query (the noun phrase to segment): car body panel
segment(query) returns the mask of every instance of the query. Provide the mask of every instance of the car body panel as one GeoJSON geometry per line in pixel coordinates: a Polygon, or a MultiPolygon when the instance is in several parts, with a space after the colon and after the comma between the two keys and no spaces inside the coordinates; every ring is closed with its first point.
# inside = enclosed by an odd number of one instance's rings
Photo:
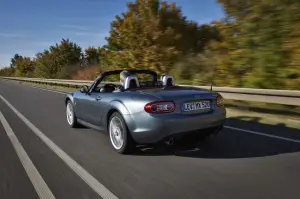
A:
{"type": "Polygon", "coordinates": [[[126,116],[125,119],[128,125],[128,127],[132,135],[133,139],[139,143],[147,144],[148,143],[154,143],[159,141],[173,134],[181,133],[198,130],[205,129],[212,127],[216,127],[224,125],[226,114],[226,110],[222,108],[216,108],[212,111],[207,113],[187,114],[176,113],[172,114],[162,114],[152,115],[142,112],[131,115],[126,116]]]}
{"type": "MultiPolygon", "coordinates": [[[[79,120],[89,124],[98,128],[107,131],[108,122],[113,111],[117,111],[121,113],[134,140],[138,143],[145,144],[156,143],[169,136],[177,133],[206,129],[212,127],[219,127],[224,125],[226,114],[226,109],[222,106],[220,107],[216,106],[216,100],[218,93],[203,89],[191,87],[172,86],[170,87],[164,87],[142,88],[134,89],[122,92],[103,93],[99,92],[92,92],[90,88],[88,93],[84,93],[77,91],[67,95],[67,99],[69,99],[73,102],[75,115],[79,120]],[[147,113],[144,109],[146,104],[155,101],[172,101],[175,105],[175,109],[173,113],[155,114],[147,113]],[[203,100],[210,101],[211,105],[211,109],[186,112],[183,111],[182,106],[184,102],[196,101],[203,100]]],[[[98,77],[95,81],[99,81],[98,77]]],[[[93,87],[95,83],[90,86],[93,87]]]]}
{"type": "Polygon", "coordinates": [[[95,99],[97,94],[96,93],[92,93],[88,95],[83,93],[78,92],[74,94],[74,110],[77,117],[86,121],[92,124],[96,125],[95,118],[99,118],[99,114],[101,113],[101,103],[100,103],[95,99]]]}

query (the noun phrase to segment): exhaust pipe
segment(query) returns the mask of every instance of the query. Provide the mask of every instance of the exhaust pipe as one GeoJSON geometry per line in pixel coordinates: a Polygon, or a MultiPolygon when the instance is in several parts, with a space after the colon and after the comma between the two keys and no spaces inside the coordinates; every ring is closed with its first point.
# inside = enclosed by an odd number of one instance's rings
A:
{"type": "Polygon", "coordinates": [[[170,140],[165,141],[166,144],[171,146],[174,145],[174,139],[172,138],[168,139],[170,140]]]}

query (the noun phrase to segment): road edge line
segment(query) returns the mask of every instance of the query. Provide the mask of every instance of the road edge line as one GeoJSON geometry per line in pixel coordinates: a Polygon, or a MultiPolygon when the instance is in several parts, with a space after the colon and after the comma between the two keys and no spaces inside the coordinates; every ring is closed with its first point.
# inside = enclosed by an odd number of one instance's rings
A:
{"type": "Polygon", "coordinates": [[[38,89],[42,90],[56,93],[61,94],[68,94],[68,92],[61,91],[53,89],[43,88],[44,87],[34,86],[28,85],[29,87],[38,89]]]}
{"type": "Polygon", "coordinates": [[[20,142],[15,134],[4,116],[0,110],[0,122],[1,122],[4,129],[14,148],[17,155],[31,182],[33,186],[39,197],[39,198],[44,199],[55,199],[55,197],[46,183],[33,163],[28,155],[20,142]]]}
{"type": "Polygon", "coordinates": [[[24,116],[11,104],[1,95],[0,96],[0,97],[11,110],[29,127],[46,145],[59,157],[87,184],[100,196],[104,199],[119,199],[102,184],[96,179],[87,171],[79,164],[66,153],[50,139],[44,134],[32,123],[24,116]]]}
{"type": "Polygon", "coordinates": [[[267,134],[259,132],[243,129],[229,126],[224,126],[224,128],[225,128],[233,130],[240,131],[252,134],[259,135],[272,138],[283,140],[296,143],[300,144],[300,140],[299,140],[288,138],[283,137],[274,135],[267,134]]]}
{"type": "Polygon", "coordinates": [[[22,81],[6,80],[5,81],[9,82],[9,81],[14,83],[15,84],[19,84],[27,86],[31,88],[39,89],[41,90],[48,91],[60,94],[67,94],[71,92],[67,92],[59,90],[48,88],[43,87],[39,86],[32,85],[28,84],[23,84],[23,82],[22,81]]]}

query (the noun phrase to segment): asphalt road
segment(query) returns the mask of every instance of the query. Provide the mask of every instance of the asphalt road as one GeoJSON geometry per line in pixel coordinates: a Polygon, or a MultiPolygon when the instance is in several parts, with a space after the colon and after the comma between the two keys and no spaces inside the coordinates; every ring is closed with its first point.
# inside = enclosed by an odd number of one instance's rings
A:
{"type": "Polygon", "coordinates": [[[254,117],[252,122],[243,122],[239,118],[227,120],[227,126],[239,129],[225,128],[217,137],[213,137],[200,144],[198,150],[188,151],[174,151],[161,148],[151,149],[142,149],[134,155],[118,155],[110,147],[108,138],[101,133],[87,128],[75,129],[69,128],[65,120],[64,94],[34,88],[15,82],[0,80],[0,110],[4,117],[0,117],[0,198],[6,199],[25,198],[59,198],[86,199],[91,198],[158,199],[162,198],[217,199],[277,198],[300,199],[300,134],[299,130],[287,128],[283,125],[271,126],[256,123],[254,117]]]}

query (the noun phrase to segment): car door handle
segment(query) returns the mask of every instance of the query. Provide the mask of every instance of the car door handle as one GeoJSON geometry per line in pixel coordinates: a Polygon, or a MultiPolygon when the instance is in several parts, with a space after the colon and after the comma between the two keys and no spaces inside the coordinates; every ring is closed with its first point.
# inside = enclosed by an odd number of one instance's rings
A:
{"type": "Polygon", "coordinates": [[[96,99],[98,101],[102,99],[100,96],[96,96],[95,100],[96,99]]]}

